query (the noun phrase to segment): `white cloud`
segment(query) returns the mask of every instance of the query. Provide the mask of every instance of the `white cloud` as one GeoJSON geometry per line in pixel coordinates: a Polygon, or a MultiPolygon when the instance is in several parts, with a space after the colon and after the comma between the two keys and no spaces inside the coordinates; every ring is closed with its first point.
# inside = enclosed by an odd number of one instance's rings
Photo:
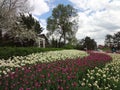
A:
{"type": "Polygon", "coordinates": [[[120,0],[114,0],[110,2],[110,0],[68,0],[71,1],[75,5],[78,10],[83,10],[79,12],[79,26],[80,26],[78,31],[76,35],[77,38],[80,39],[84,38],[86,36],[90,36],[90,37],[95,39],[98,43],[99,44],[104,44],[104,41],[106,34],[113,34],[119,31],[120,31],[120,15],[119,17],[120,13],[120,0]]]}
{"type": "Polygon", "coordinates": [[[56,0],[29,0],[30,6],[32,9],[30,13],[32,13],[33,17],[40,22],[40,24],[43,28],[44,29],[42,33],[46,34],[47,32],[46,28],[47,24],[46,25],[46,20],[42,18],[39,18],[40,15],[41,17],[41,15],[46,13],[50,11],[50,8],[51,10],[54,6],[53,2],[56,0]]]}
{"type": "Polygon", "coordinates": [[[71,1],[74,5],[75,3],[76,8],[80,8],[85,10],[90,9],[94,10],[98,10],[106,7],[107,2],[109,2],[109,0],[68,0],[71,1]]]}
{"type": "MultiPolygon", "coordinates": [[[[47,3],[46,4],[46,0],[29,0],[30,4],[30,6],[34,9],[32,9],[31,13],[35,15],[41,15],[49,11],[50,9],[47,3]]],[[[48,1],[49,0],[47,0],[47,1],[48,1]]]]}
{"type": "Polygon", "coordinates": [[[40,24],[43,28],[43,32],[42,33],[46,34],[47,32],[46,28],[47,24],[45,19],[40,19],[40,24]]]}
{"type": "MultiPolygon", "coordinates": [[[[90,37],[95,39],[98,43],[98,44],[102,44],[104,43],[105,35],[108,34],[113,34],[119,31],[120,31],[120,0],[68,0],[73,3],[75,7],[76,8],[80,11],[79,14],[79,29],[76,36],[79,39],[81,39],[85,37],[86,36],[90,36],[90,37]]],[[[40,21],[41,26],[45,29],[43,32],[43,33],[47,33],[46,28],[46,20],[35,16],[39,16],[45,13],[50,11],[55,6],[57,6],[53,3],[57,0],[29,0],[30,2],[31,7],[33,7],[32,13],[35,18],[40,21]]]]}

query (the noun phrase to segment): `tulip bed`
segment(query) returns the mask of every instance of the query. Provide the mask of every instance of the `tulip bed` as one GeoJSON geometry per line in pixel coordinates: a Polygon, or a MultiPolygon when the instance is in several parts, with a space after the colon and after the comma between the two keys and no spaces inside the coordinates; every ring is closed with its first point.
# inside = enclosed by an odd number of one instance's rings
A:
{"type": "MultiPolygon", "coordinates": [[[[90,52],[88,55],[86,52],[74,50],[66,50],[64,51],[55,51],[43,53],[32,54],[25,57],[15,57],[12,59],[6,60],[8,61],[1,60],[0,70],[0,90],[82,90],[80,89],[84,87],[84,85],[81,86],[83,77],[84,76],[86,75],[88,69],[92,69],[97,66],[103,66],[107,63],[111,61],[112,59],[109,55],[101,53],[96,53],[90,52]]],[[[107,64],[108,66],[110,65],[108,64],[107,64]]],[[[89,70],[90,73],[91,70],[89,70]]],[[[89,89],[92,90],[94,89],[89,89]]]]}
{"type": "Polygon", "coordinates": [[[120,55],[118,54],[109,54],[111,55],[113,59],[112,62],[109,63],[105,65],[106,66],[102,68],[98,67],[95,67],[95,68],[91,70],[87,70],[87,71],[86,75],[83,76],[82,79],[83,77],[82,82],[80,79],[79,84],[81,86],[81,90],[119,90],[120,88],[120,55]]]}
{"type": "MultiPolygon", "coordinates": [[[[86,56],[89,55],[85,52],[76,50],[64,50],[60,51],[52,51],[41,53],[43,52],[39,53],[35,53],[25,56],[19,56],[11,58],[7,59],[9,60],[0,59],[0,71],[1,69],[3,73],[6,74],[8,74],[6,73],[13,70],[13,68],[17,67],[21,67],[27,65],[33,64],[44,63],[56,61],[60,60],[64,60],[68,58],[71,59],[75,59],[79,57],[81,58],[86,56]]],[[[0,74],[1,76],[1,72],[0,74]]]]}

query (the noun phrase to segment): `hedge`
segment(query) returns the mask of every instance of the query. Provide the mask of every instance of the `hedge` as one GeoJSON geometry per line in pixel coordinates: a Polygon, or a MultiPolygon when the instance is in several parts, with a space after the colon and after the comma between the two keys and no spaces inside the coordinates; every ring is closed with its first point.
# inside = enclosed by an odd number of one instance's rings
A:
{"type": "Polygon", "coordinates": [[[24,56],[34,53],[42,52],[49,51],[62,50],[64,49],[60,48],[45,48],[31,47],[0,47],[0,59],[7,59],[11,57],[12,58],[14,56],[24,56]]]}

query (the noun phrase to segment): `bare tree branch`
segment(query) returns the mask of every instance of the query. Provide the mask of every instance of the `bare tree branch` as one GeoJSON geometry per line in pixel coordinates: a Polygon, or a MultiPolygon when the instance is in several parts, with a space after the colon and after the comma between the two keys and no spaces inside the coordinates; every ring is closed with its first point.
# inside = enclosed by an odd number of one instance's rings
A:
{"type": "Polygon", "coordinates": [[[7,30],[11,28],[12,26],[12,24],[15,20],[17,15],[21,12],[25,13],[23,12],[29,12],[30,8],[29,10],[29,5],[28,0],[0,0],[0,28],[7,28],[7,30]]]}

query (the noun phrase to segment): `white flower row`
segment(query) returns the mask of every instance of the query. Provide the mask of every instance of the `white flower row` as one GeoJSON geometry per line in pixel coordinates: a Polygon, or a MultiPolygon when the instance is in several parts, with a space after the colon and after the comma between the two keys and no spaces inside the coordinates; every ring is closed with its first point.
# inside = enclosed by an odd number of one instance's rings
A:
{"type": "Polygon", "coordinates": [[[52,51],[41,53],[34,53],[27,56],[17,56],[12,58],[14,59],[9,58],[8,60],[2,60],[4,59],[0,60],[0,69],[3,68],[4,68],[4,72],[5,70],[6,72],[11,70],[13,67],[20,67],[28,64],[32,64],[41,63],[50,62],[58,60],[64,60],[68,58],[70,59],[74,59],[80,57],[80,58],[84,57],[88,55],[86,52],[75,50],[63,50],[59,51],[52,51]],[[10,70],[8,70],[8,66],[10,69],[10,70]]]}
{"type": "Polygon", "coordinates": [[[106,64],[104,68],[100,69],[102,68],[94,67],[96,68],[92,70],[88,70],[88,72],[85,78],[83,78],[82,82],[80,82],[82,86],[94,87],[95,89],[100,90],[113,90],[111,89],[117,87],[116,84],[117,83],[120,81],[120,55],[118,54],[111,54],[111,55],[113,59],[114,60],[110,63],[106,64]]]}

